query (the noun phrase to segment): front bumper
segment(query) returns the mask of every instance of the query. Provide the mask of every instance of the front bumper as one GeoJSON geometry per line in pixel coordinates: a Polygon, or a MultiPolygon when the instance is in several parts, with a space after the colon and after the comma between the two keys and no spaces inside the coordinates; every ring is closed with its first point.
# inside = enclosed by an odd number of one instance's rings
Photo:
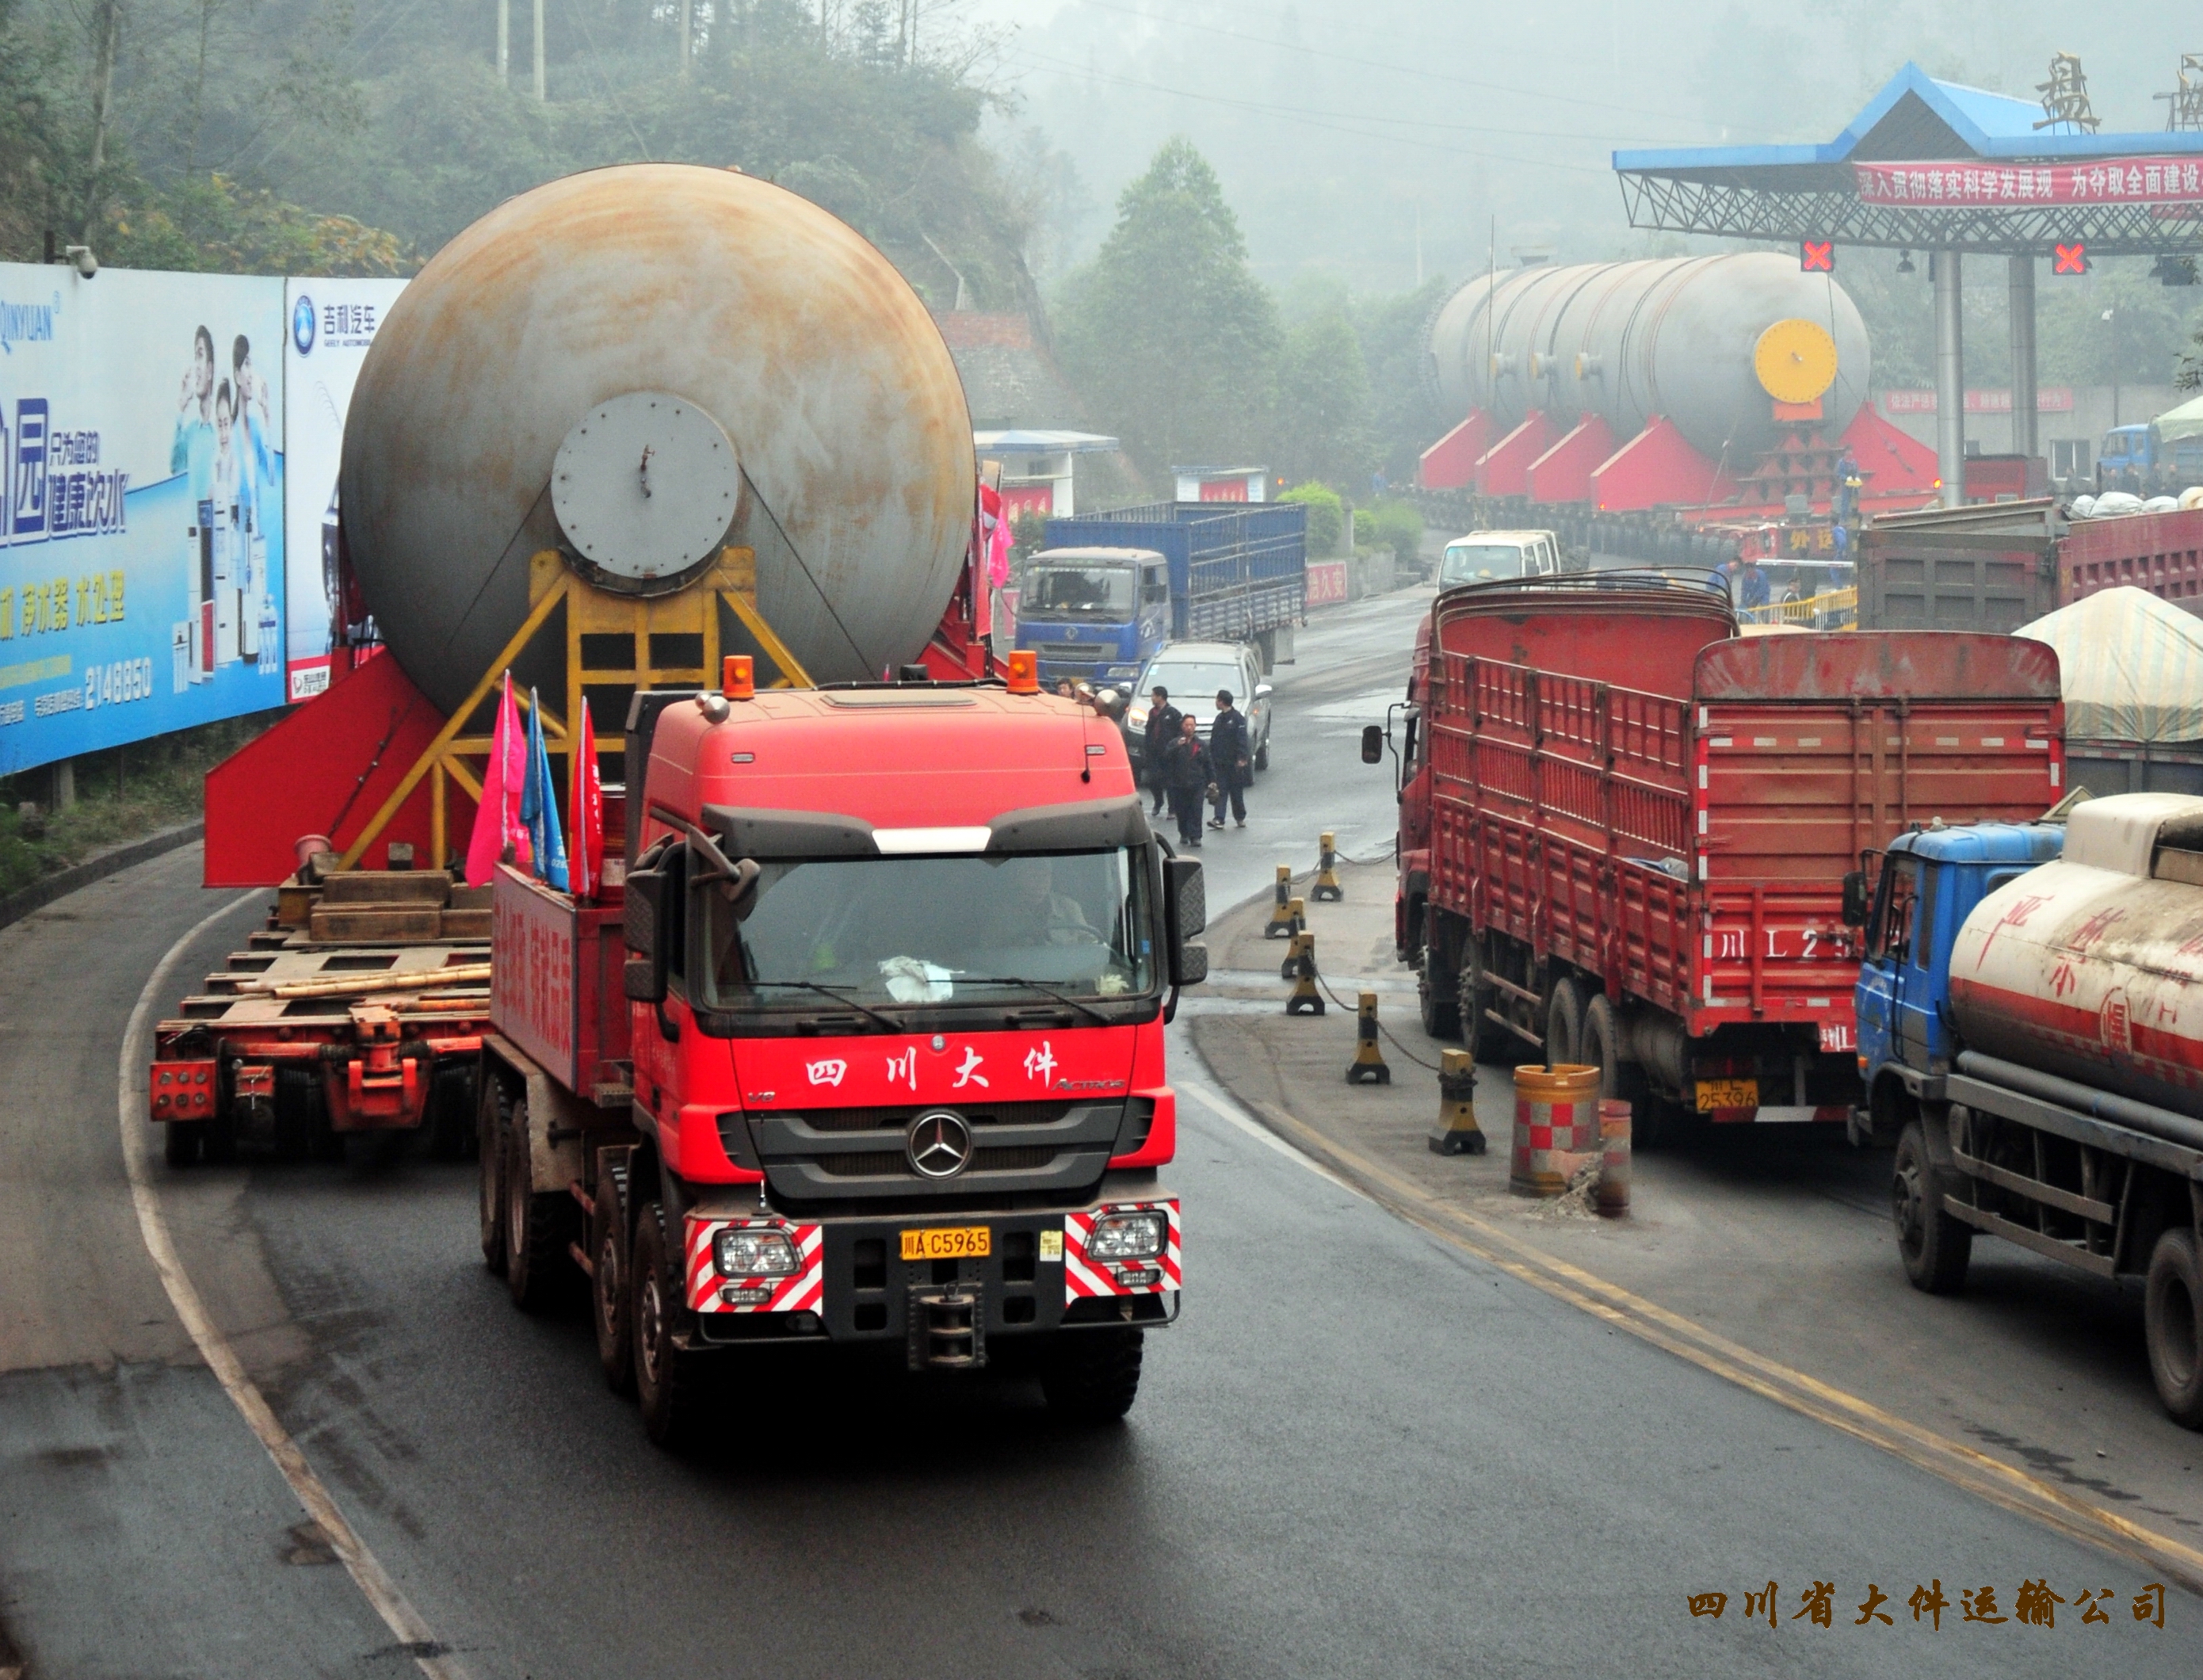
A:
{"type": "Polygon", "coordinates": [[[1176,1319],[1182,1280],[1179,1203],[1169,1192],[1144,1185],[1135,1194],[1107,1193],[1081,1209],[989,1213],[871,1215],[804,1220],[707,1202],[688,1212],[683,1245],[686,1303],[694,1315],[694,1343],[704,1346],[778,1340],[907,1345],[913,1367],[984,1363],[985,1343],[1086,1325],[1161,1325],[1176,1319]],[[717,1270],[714,1240],[720,1231],[744,1227],[776,1229],[785,1234],[799,1257],[797,1274],[785,1278],[727,1278],[717,1270]],[[1086,1234],[1102,1213],[1154,1209],[1166,1213],[1166,1251],[1153,1260],[1111,1265],[1086,1254],[1086,1234]],[[991,1251],[980,1258],[904,1260],[900,1251],[905,1231],[986,1226],[991,1251]],[[972,1358],[937,1358],[937,1328],[945,1309],[971,1325],[972,1358]]]}

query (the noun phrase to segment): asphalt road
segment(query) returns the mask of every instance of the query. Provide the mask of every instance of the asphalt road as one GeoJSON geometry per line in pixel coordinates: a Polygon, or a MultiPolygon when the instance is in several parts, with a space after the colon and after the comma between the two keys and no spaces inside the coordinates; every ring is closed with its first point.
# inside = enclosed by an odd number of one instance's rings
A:
{"type": "MultiPolygon", "coordinates": [[[[759,1364],[728,1394],[721,1437],[693,1461],[650,1449],[629,1405],[605,1393],[583,1317],[519,1316],[475,1253],[472,1168],[401,1159],[149,1172],[150,1192],[189,1276],[281,1425],[444,1650],[449,1670],[480,1677],[1491,1674],[1722,1675],[2192,1673],[2200,1603],[2173,1588],[2164,1632],[2131,1618],[2135,1566],[2082,1547],[1636,1340],[1387,1215],[1290,1154],[1213,1091],[1180,1032],[1172,1064],[1187,1094],[1175,1183],[1188,1207],[1185,1317],[1150,1340],[1143,1397],[1125,1427],[1084,1433],[1054,1425],[1026,1387],[994,1379],[932,1386],[818,1357],[759,1364]],[[1960,1591],[1993,1583],[2007,1618],[2022,1579],[2041,1578],[2067,1601],[2054,1628],[1960,1621],[1960,1591]],[[1779,1582],[1780,1621],[1745,1621],[1744,1592],[1779,1582]],[[1939,1631],[1905,1609],[1916,1582],[1948,1597],[1939,1631]],[[1794,1615],[1814,1582],[1832,1583],[1832,1626],[1794,1615]],[[2080,1625],[2077,1594],[2111,1588],[2111,1622],[2080,1625]],[[1853,1624],[1874,1582],[1895,1621],[1853,1624]],[[1686,1594],[1727,1593],[1722,1618],[1693,1618],[1686,1594]]],[[[195,891],[192,852],[115,878],[0,935],[0,1610],[37,1676],[375,1675],[413,1665],[325,1547],[186,1337],[145,1251],[127,1180],[115,1080],[125,1022],[164,949],[222,901],[195,891]]],[[[1305,868],[1320,826],[1367,850],[1390,831],[1391,781],[1353,757],[1355,697],[1395,687],[1417,601],[1396,596],[1322,620],[1279,683],[1279,750],[1247,834],[1209,843],[1213,902],[1262,889],[1276,853],[1305,868]]],[[[258,909],[247,902],[205,927],[157,1007],[237,941],[258,909]]]]}

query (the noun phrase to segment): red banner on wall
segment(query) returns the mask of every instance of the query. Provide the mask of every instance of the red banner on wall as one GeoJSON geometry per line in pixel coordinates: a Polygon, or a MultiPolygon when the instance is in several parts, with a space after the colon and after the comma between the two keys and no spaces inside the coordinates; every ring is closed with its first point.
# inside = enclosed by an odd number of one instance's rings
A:
{"type": "MultiPolygon", "coordinates": [[[[1883,412],[1889,415],[1911,414],[1932,414],[1937,411],[1936,393],[1931,389],[1892,389],[1882,393],[1880,399],[1883,412]]],[[[1970,388],[1964,393],[1964,407],[1969,414],[2008,414],[2013,406],[2011,390],[1970,388]]],[[[2071,387],[2040,387],[2036,404],[2038,412],[2061,413],[2072,412],[2076,404],[2071,387]]]]}
{"type": "Polygon", "coordinates": [[[2017,165],[1922,162],[1864,163],[1853,164],[1860,201],[1881,205],[2094,204],[2129,202],[2203,204],[2203,158],[2159,156],[2099,161],[2083,164],[2017,165]]]}

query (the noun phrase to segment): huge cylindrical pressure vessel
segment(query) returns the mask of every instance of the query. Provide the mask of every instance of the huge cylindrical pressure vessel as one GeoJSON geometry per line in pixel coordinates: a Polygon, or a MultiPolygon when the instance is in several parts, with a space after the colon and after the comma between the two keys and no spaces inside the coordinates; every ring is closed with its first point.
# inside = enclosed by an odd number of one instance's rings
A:
{"type": "Polygon", "coordinates": [[[814,679],[864,679],[918,655],[948,603],[968,540],[977,481],[969,414],[955,366],[922,301],[883,256],[850,228],[791,192],[728,169],[653,163],[595,169],[513,198],[446,245],[393,305],[363,366],[347,419],[340,489],[348,555],[383,636],[409,677],[446,712],[458,707],[528,615],[530,555],[552,548],[599,587],[649,595],[687,588],[725,545],[754,549],[759,608],[814,679]]]}
{"type": "Polygon", "coordinates": [[[2021,874],[1976,904],[1953,940],[1949,973],[1952,1016],[1967,1049],[2203,1119],[2203,1011],[2194,1007],[2197,985],[2203,980],[2203,799],[2137,794],[2087,802],[2070,813],[2064,857],[2021,874]]]}
{"type": "Polygon", "coordinates": [[[1470,281],[1441,307],[1428,334],[1432,375],[1449,421],[1482,408],[1508,430],[1539,409],[1563,431],[1589,414],[1604,417],[1618,442],[1637,434],[1655,417],[1666,417],[1703,455],[1740,463],[1775,442],[1778,401],[1798,413],[1817,403],[1830,436],[1849,423],[1867,394],[1871,364],[1864,325],[1852,300],[1828,275],[1801,274],[1794,259],[1764,251],[1698,257],[1521,268],[1470,281]]]}

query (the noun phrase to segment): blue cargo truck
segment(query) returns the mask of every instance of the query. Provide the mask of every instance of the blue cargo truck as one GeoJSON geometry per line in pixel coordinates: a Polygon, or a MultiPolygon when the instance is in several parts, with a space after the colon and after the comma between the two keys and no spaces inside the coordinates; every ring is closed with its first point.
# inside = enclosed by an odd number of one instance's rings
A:
{"type": "Polygon", "coordinates": [[[1264,671],[1291,656],[1291,630],[1304,617],[1306,597],[1306,507],[1294,503],[1225,507],[1215,503],[1156,503],[1092,515],[1047,520],[1044,549],[1029,557],[1021,572],[1016,648],[1037,652],[1043,683],[1068,677],[1101,684],[1129,685],[1166,642],[1191,639],[1245,642],[1257,647],[1264,671]]]}

